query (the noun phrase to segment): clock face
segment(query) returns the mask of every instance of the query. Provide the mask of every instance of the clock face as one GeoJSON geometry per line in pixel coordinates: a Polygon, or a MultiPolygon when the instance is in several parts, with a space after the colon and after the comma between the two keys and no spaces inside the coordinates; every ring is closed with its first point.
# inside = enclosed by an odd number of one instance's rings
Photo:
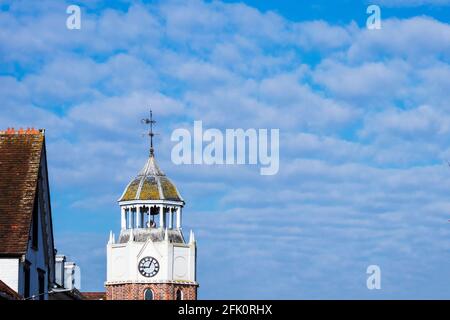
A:
{"type": "Polygon", "coordinates": [[[145,257],[140,260],[138,267],[139,271],[143,276],[148,277],[154,277],[158,272],[160,267],[158,262],[155,258],[151,257],[145,257]]]}

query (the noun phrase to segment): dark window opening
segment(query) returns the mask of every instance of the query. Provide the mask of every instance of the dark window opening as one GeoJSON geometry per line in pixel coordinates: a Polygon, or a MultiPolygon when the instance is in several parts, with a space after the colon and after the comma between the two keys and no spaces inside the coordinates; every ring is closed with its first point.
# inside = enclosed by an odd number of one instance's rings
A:
{"type": "Polygon", "coordinates": [[[30,296],[30,268],[29,263],[26,262],[24,266],[24,298],[29,298],[30,296]]]}
{"type": "Polygon", "coordinates": [[[183,300],[183,295],[181,290],[179,289],[177,289],[176,292],[176,300],[183,300]]]}
{"type": "Polygon", "coordinates": [[[153,293],[151,289],[147,289],[145,292],[144,297],[145,300],[153,300],[153,293]]]}

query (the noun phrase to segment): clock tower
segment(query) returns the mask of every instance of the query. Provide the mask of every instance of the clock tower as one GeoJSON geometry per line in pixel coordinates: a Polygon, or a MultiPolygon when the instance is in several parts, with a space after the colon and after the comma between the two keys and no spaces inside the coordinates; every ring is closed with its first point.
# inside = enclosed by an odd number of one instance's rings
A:
{"type": "Polygon", "coordinates": [[[196,262],[196,242],[192,230],[186,242],[182,229],[182,218],[184,202],[176,187],[163,172],[156,163],[153,146],[153,124],[155,123],[150,112],[150,119],[143,120],[151,127],[149,134],[151,141],[150,155],[145,165],[138,175],[128,184],[118,202],[120,207],[121,230],[118,239],[111,231],[107,247],[107,280],[105,284],[107,300],[193,300],[197,299],[196,262]]]}

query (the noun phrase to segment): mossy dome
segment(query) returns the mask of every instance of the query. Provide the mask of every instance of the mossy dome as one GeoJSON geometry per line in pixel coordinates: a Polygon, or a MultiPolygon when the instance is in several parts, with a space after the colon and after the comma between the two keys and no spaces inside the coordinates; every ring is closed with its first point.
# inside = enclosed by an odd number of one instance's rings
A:
{"type": "Polygon", "coordinates": [[[144,201],[149,200],[163,200],[184,202],[176,187],[166,176],[162,171],[157,164],[153,154],[151,154],[146,164],[137,177],[128,184],[121,197],[118,202],[142,200],[144,201]]]}

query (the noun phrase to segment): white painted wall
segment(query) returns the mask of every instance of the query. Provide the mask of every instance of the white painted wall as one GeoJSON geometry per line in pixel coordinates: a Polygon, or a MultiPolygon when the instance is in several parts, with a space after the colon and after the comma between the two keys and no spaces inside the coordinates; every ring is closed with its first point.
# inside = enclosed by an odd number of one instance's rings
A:
{"type": "Polygon", "coordinates": [[[77,288],[75,289],[81,290],[81,271],[79,266],[78,266],[73,262],[66,262],[64,266],[64,288],[68,289],[72,289],[77,288]]]}
{"type": "Polygon", "coordinates": [[[176,246],[173,251],[173,278],[177,280],[180,280],[189,279],[189,267],[190,269],[189,262],[189,248],[176,246]]]}
{"type": "Polygon", "coordinates": [[[195,253],[196,247],[195,243],[189,244],[173,244],[166,241],[153,242],[150,240],[144,243],[138,242],[130,242],[122,244],[107,244],[107,283],[112,282],[136,282],[160,282],[178,280],[182,280],[192,282],[196,282],[195,271],[195,253]],[[154,277],[148,278],[143,276],[138,269],[138,265],[141,259],[148,256],[155,258],[159,263],[160,268],[158,273],[154,277]]]}
{"type": "Polygon", "coordinates": [[[56,284],[60,285],[60,286],[64,287],[64,268],[66,261],[66,256],[64,255],[57,255],[55,259],[55,280],[56,284]]]}

